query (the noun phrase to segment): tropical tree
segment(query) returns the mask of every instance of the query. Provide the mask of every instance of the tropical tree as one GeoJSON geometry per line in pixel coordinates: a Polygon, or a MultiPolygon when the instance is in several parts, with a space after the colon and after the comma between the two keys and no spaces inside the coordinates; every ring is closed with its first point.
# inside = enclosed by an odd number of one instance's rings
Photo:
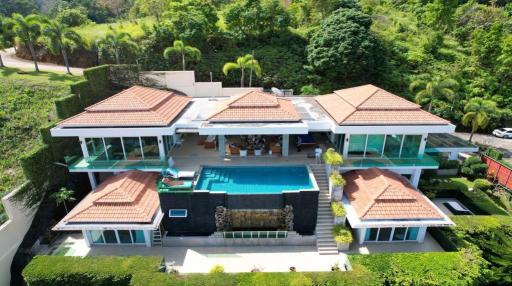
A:
{"type": "Polygon", "coordinates": [[[74,31],[70,28],[65,25],[58,22],[54,20],[45,21],[42,31],[43,36],[47,39],[48,45],[49,50],[54,54],[61,53],[67,70],[67,74],[71,74],[67,52],[66,50],[75,48],[83,44],[83,42],[79,34],[74,31]]]}
{"type": "Polygon", "coordinates": [[[476,131],[481,128],[485,128],[489,122],[489,116],[497,111],[496,102],[476,97],[478,98],[473,98],[465,105],[464,110],[465,113],[462,119],[463,126],[471,126],[471,133],[469,139],[470,143],[473,136],[476,131]]]}
{"type": "Polygon", "coordinates": [[[432,76],[428,74],[421,75],[415,80],[410,84],[409,88],[411,91],[416,93],[415,98],[416,102],[419,104],[428,102],[428,112],[431,112],[433,99],[443,97],[449,99],[453,103],[455,99],[456,94],[455,90],[457,89],[459,85],[457,81],[448,77],[443,79],[439,76],[432,76]]]}
{"type": "Polygon", "coordinates": [[[164,50],[163,55],[166,59],[170,58],[171,54],[179,54],[181,55],[182,63],[183,70],[185,71],[186,67],[186,63],[185,58],[186,55],[190,56],[193,59],[197,61],[201,59],[201,54],[200,50],[194,47],[185,45],[183,41],[179,40],[175,40],[172,47],[168,47],[164,50]]]}
{"type": "MultiPolygon", "coordinates": [[[[12,26],[11,22],[9,22],[7,18],[0,16],[0,51],[1,51],[14,45],[13,41],[12,30],[12,26]]],[[[4,67],[4,63],[0,54],[0,67],[4,67]]]]}
{"type": "Polygon", "coordinates": [[[106,34],[104,38],[100,39],[96,42],[97,47],[102,50],[106,51],[111,54],[113,54],[115,58],[116,64],[120,64],[120,57],[123,50],[131,52],[137,52],[139,49],[137,44],[133,40],[130,34],[113,30],[106,34]]]}
{"type": "Polygon", "coordinates": [[[72,196],[74,195],[74,191],[63,187],[58,191],[54,193],[51,195],[53,199],[55,199],[57,206],[58,206],[63,203],[66,213],[68,213],[68,209],[66,203],[67,202],[72,202],[76,200],[77,199],[72,196]]]}
{"type": "Polygon", "coordinates": [[[35,53],[34,45],[41,34],[40,16],[33,14],[28,15],[24,17],[20,14],[14,12],[11,19],[13,27],[14,32],[19,41],[26,45],[29,49],[33,60],[36,72],[39,72],[39,69],[35,53]]]}
{"type": "Polygon", "coordinates": [[[237,62],[229,62],[224,64],[223,69],[223,74],[228,75],[231,70],[233,70],[240,69],[241,71],[240,83],[241,87],[244,87],[244,73],[246,69],[251,69],[249,70],[254,71],[255,75],[259,77],[261,74],[261,68],[258,61],[251,55],[250,54],[246,54],[245,56],[238,57],[236,61],[237,62]]]}

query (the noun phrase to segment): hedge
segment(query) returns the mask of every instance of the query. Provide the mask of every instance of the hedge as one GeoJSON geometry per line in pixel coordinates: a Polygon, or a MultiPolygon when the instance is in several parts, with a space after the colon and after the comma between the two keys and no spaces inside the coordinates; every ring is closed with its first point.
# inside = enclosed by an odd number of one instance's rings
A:
{"type": "Polygon", "coordinates": [[[365,265],[371,271],[378,274],[382,285],[473,285],[480,276],[479,264],[468,261],[465,255],[460,252],[429,252],[425,253],[385,253],[366,255],[351,255],[350,260],[354,263],[365,265]]]}
{"type": "Polygon", "coordinates": [[[450,252],[457,251],[458,247],[456,243],[449,238],[444,230],[446,230],[446,228],[436,227],[432,227],[428,228],[428,231],[432,237],[436,240],[443,249],[444,250],[450,252]]]}
{"type": "Polygon", "coordinates": [[[53,158],[50,146],[45,144],[41,144],[35,146],[32,150],[24,154],[21,158],[21,164],[25,175],[27,179],[31,181],[35,186],[46,185],[49,183],[49,179],[51,175],[51,171],[53,163],[53,158]]]}
{"type": "Polygon", "coordinates": [[[361,265],[354,265],[353,271],[343,272],[338,271],[309,273],[295,272],[271,273],[262,272],[230,274],[224,273],[206,274],[170,275],[159,271],[162,260],[162,257],[143,257],[139,256],[127,257],[107,257],[103,256],[82,258],[78,257],[54,256],[36,256],[23,271],[23,276],[28,286],[62,286],[66,285],[83,286],[111,285],[116,286],[169,286],[192,285],[217,285],[221,286],[240,285],[253,286],[266,285],[362,285],[380,285],[379,280],[376,274],[372,273],[365,267],[361,265]]]}
{"type": "Polygon", "coordinates": [[[80,99],[78,95],[76,94],[72,94],[66,96],[60,97],[56,99],[55,100],[55,107],[57,115],[59,118],[64,119],[68,118],[81,112],[83,109],[81,105],[80,99]]]}

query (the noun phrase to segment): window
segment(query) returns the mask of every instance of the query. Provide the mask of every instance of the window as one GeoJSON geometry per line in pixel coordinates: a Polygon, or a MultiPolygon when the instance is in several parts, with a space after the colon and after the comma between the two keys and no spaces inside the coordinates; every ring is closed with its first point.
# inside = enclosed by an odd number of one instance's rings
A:
{"type": "Polygon", "coordinates": [[[144,230],[88,230],[89,235],[92,244],[145,244],[144,230]]]}
{"type": "Polygon", "coordinates": [[[140,146],[140,142],[139,137],[123,137],[123,143],[127,161],[128,160],[142,160],[142,152],[140,146]]]}
{"type": "Polygon", "coordinates": [[[95,159],[103,160],[107,160],[105,149],[102,138],[86,138],[85,140],[89,156],[94,158],[95,159]]]}
{"type": "Polygon", "coordinates": [[[108,160],[123,160],[125,159],[123,151],[122,143],[120,138],[112,137],[114,138],[104,138],[107,151],[108,160]]]}
{"type": "Polygon", "coordinates": [[[144,158],[145,160],[158,159],[160,158],[159,154],[159,150],[158,141],[157,137],[141,137],[142,147],[144,158]]]}
{"type": "Polygon", "coordinates": [[[366,135],[357,135],[353,134],[355,135],[350,135],[348,150],[348,153],[350,157],[363,157],[366,143],[366,135]]]}
{"type": "Polygon", "coordinates": [[[365,241],[376,241],[379,228],[369,228],[367,229],[366,230],[365,241]]]}
{"type": "Polygon", "coordinates": [[[398,158],[400,154],[400,152],[402,141],[403,136],[401,135],[387,135],[384,150],[384,156],[388,157],[389,158],[398,158]]]}
{"type": "Polygon", "coordinates": [[[129,230],[118,230],[118,234],[119,238],[121,244],[131,244],[132,242],[132,240],[131,235],[129,230]]]}
{"type": "Polygon", "coordinates": [[[378,237],[378,241],[388,241],[390,240],[390,236],[392,231],[392,228],[380,228],[379,231],[378,237]]]}
{"type": "Polygon", "coordinates": [[[405,239],[405,235],[407,228],[405,227],[396,227],[394,230],[393,237],[392,241],[403,241],[405,239]]]}
{"type": "Polygon", "coordinates": [[[407,232],[406,239],[407,240],[417,240],[418,233],[419,231],[419,227],[409,227],[407,232]]]}
{"type": "Polygon", "coordinates": [[[105,243],[110,244],[116,244],[118,243],[116,233],[114,230],[105,230],[104,229],[103,234],[105,241],[105,243]]]}
{"type": "Polygon", "coordinates": [[[138,244],[144,244],[145,242],[144,232],[141,230],[131,230],[132,237],[133,239],[133,243],[138,244]]]}
{"type": "Polygon", "coordinates": [[[91,239],[92,243],[97,244],[104,244],[105,242],[103,238],[102,231],[98,230],[90,230],[88,231],[91,239]]]}
{"type": "Polygon", "coordinates": [[[365,157],[381,157],[382,151],[384,144],[385,135],[368,135],[366,151],[365,157]]]}
{"type": "Polygon", "coordinates": [[[187,210],[185,209],[170,209],[169,212],[169,217],[183,218],[187,217],[187,210]]]}
{"type": "Polygon", "coordinates": [[[418,157],[419,149],[421,144],[422,136],[420,135],[405,135],[401,154],[401,158],[416,158],[418,157]]]}

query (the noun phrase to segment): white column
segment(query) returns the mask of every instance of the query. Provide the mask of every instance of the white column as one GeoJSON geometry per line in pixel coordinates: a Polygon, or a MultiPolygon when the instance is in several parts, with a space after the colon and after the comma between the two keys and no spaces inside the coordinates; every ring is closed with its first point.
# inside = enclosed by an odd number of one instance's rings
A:
{"type": "Polygon", "coordinates": [[[90,183],[92,190],[96,189],[97,185],[97,183],[93,172],[88,172],[88,175],[90,183]]]}
{"type": "Polygon", "coordinates": [[[165,150],[163,137],[164,136],[161,135],[157,136],[157,137],[159,149],[159,157],[161,161],[165,161],[166,157],[166,155],[165,150]]]}
{"type": "Polygon", "coordinates": [[[87,231],[84,229],[82,229],[82,231],[83,237],[87,247],[91,247],[91,241],[87,231]]]}
{"type": "Polygon", "coordinates": [[[427,227],[420,227],[418,232],[417,241],[421,243],[424,242],[424,239],[426,235],[427,229],[427,227]]]}
{"type": "Polygon", "coordinates": [[[422,134],[422,136],[419,149],[418,156],[420,158],[422,158],[424,154],[427,141],[428,134],[426,133],[424,134],[422,134]]]}
{"type": "Polygon", "coordinates": [[[218,135],[218,151],[221,156],[224,156],[226,152],[226,143],[225,136],[223,135],[218,135]]]}
{"type": "Polygon", "coordinates": [[[289,154],[289,134],[283,134],[282,137],[283,138],[282,141],[282,156],[288,156],[289,154]]]}
{"type": "Polygon", "coordinates": [[[334,132],[330,132],[329,136],[330,140],[333,144],[336,144],[335,140],[336,138],[336,134],[334,132]]]}
{"type": "Polygon", "coordinates": [[[414,169],[413,173],[411,175],[411,179],[410,181],[412,185],[416,188],[418,187],[419,181],[419,180],[421,176],[422,169],[414,169]]]}
{"type": "Polygon", "coordinates": [[[364,239],[366,234],[366,228],[358,228],[360,229],[356,229],[357,233],[357,237],[359,244],[363,244],[364,243],[364,239]]]}
{"type": "Polygon", "coordinates": [[[89,155],[86,144],[85,137],[79,137],[79,141],[80,145],[83,155],[84,158],[89,158],[89,155]]]}
{"type": "Polygon", "coordinates": [[[458,149],[454,149],[456,150],[451,152],[450,151],[448,159],[451,160],[458,160],[458,157],[459,153],[458,149]]]}
{"type": "Polygon", "coordinates": [[[145,243],[146,247],[151,247],[152,245],[152,230],[145,230],[143,231],[144,233],[145,243]]]}
{"type": "Polygon", "coordinates": [[[343,158],[348,158],[349,143],[350,139],[350,134],[345,134],[344,138],[342,139],[344,140],[343,147],[343,158]]]}

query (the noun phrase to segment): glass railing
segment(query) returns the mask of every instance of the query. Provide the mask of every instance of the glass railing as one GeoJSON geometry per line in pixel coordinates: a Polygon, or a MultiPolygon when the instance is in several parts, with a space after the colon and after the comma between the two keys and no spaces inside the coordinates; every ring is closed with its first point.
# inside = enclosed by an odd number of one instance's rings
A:
{"type": "Polygon", "coordinates": [[[342,168],[359,168],[382,167],[418,167],[435,168],[439,166],[438,161],[431,156],[425,154],[420,158],[389,158],[385,157],[373,158],[349,158],[345,159],[342,168]]]}
{"type": "Polygon", "coordinates": [[[167,161],[159,160],[101,160],[91,157],[89,158],[79,158],[72,163],[68,163],[69,167],[69,170],[134,170],[153,170],[160,169],[168,167],[167,161]]]}
{"type": "Polygon", "coordinates": [[[226,232],[222,232],[224,238],[230,238],[228,239],[239,238],[245,238],[249,239],[253,238],[266,238],[264,239],[273,238],[287,238],[287,231],[224,231],[226,232]]]}

